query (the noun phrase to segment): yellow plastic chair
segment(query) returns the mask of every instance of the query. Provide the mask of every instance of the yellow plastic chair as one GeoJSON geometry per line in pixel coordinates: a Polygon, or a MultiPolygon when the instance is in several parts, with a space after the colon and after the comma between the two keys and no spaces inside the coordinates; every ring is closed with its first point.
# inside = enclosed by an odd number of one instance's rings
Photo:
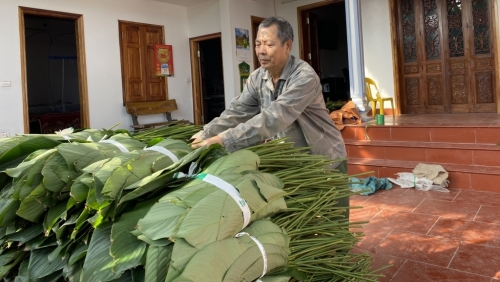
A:
{"type": "Polygon", "coordinates": [[[395,112],[394,107],[393,98],[382,98],[380,95],[378,88],[373,80],[369,78],[365,78],[367,100],[372,103],[371,104],[372,112],[372,117],[376,116],[375,115],[377,102],[381,103],[380,104],[380,114],[384,115],[384,103],[385,101],[389,101],[391,102],[392,112],[393,117],[395,117],[395,112]],[[373,88],[375,91],[371,92],[373,88]],[[376,91],[375,95],[372,94],[376,91]]]}

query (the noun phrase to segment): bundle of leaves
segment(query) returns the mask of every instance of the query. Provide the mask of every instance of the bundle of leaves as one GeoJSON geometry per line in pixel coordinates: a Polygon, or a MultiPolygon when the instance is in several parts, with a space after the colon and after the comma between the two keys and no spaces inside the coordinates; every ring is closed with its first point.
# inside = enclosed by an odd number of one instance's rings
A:
{"type": "MultiPolygon", "coordinates": [[[[2,141],[0,148],[1,165],[8,166],[18,163],[18,166],[7,169],[0,174],[2,192],[0,199],[1,229],[2,247],[0,276],[7,280],[12,279],[16,276],[18,280],[25,281],[40,279],[56,280],[62,277],[78,281],[106,281],[83,266],[85,261],[94,262],[97,257],[89,257],[87,252],[102,249],[100,245],[103,232],[111,227],[112,222],[128,209],[126,205],[120,206],[119,201],[123,196],[135,192],[126,189],[130,184],[174,164],[172,158],[158,151],[144,149],[147,145],[124,134],[114,135],[102,143],[102,135],[97,137],[92,130],[88,135],[81,138],[70,138],[73,142],[69,143],[59,136],[21,136],[2,141]],[[88,136],[101,142],[90,142],[88,136]]],[[[156,148],[166,148],[177,160],[191,152],[190,146],[184,142],[175,140],[165,140],[155,145],[156,148]]],[[[110,277],[117,278],[130,268],[122,265],[138,266],[136,262],[130,263],[130,259],[118,256],[116,260],[111,260],[113,266],[110,277]]],[[[116,245],[125,246],[125,242],[117,240],[116,245]]],[[[111,237],[107,236],[107,244],[111,244],[111,237]]],[[[179,168],[178,160],[175,168],[179,168]]],[[[147,193],[139,193],[138,197],[147,193]]],[[[128,206],[134,207],[136,202],[128,206]]]]}
{"type": "Polygon", "coordinates": [[[131,134],[125,131],[96,130],[92,129],[61,135],[28,135],[0,140],[0,277],[7,281],[253,281],[263,275],[264,258],[258,244],[250,236],[256,238],[269,256],[266,275],[259,279],[264,282],[293,281],[375,281],[378,276],[370,267],[372,259],[368,254],[354,254],[350,252],[362,234],[350,232],[350,227],[357,227],[364,222],[349,222],[347,212],[349,207],[338,205],[350,194],[347,176],[330,167],[333,161],[320,156],[310,155],[307,148],[294,148],[293,144],[278,140],[229,154],[218,146],[193,150],[182,140],[163,139],[171,134],[180,139],[188,139],[194,132],[192,125],[180,125],[161,129],[162,135],[156,137],[153,129],[131,134]],[[205,179],[208,174],[233,187],[251,212],[247,222],[242,212],[241,203],[205,179]],[[248,235],[235,237],[243,229],[248,235]],[[189,134],[182,133],[184,126],[189,134]]]}
{"type": "Polygon", "coordinates": [[[285,267],[288,261],[289,249],[289,237],[277,225],[265,219],[253,222],[234,238],[228,238],[211,242],[199,250],[182,239],[178,239],[173,248],[172,262],[168,271],[166,282],[187,281],[254,281],[268,273],[285,267]]]}
{"type": "Polygon", "coordinates": [[[200,248],[215,241],[232,237],[242,230],[249,222],[270,216],[286,209],[282,182],[275,176],[258,172],[258,156],[249,151],[242,150],[218,159],[200,174],[177,190],[170,193],[161,198],[151,209],[145,217],[138,222],[138,230],[150,240],[169,239],[174,242],[179,238],[183,239],[194,247],[200,248]],[[230,184],[245,202],[239,202],[226,191],[222,189],[224,183],[218,186],[202,180],[206,175],[215,176],[218,181],[230,184]],[[244,208],[249,208],[248,218],[245,219],[244,208]]]}

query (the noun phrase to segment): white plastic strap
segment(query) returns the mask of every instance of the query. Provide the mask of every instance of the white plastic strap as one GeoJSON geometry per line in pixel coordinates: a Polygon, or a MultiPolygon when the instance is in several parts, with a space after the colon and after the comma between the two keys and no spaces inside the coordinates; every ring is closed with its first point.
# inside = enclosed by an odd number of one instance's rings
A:
{"type": "Polygon", "coordinates": [[[119,151],[125,152],[129,152],[129,150],[124,146],[120,143],[114,140],[102,140],[98,142],[101,143],[107,143],[112,144],[119,148],[121,150],[119,151]]]}
{"type": "Polygon", "coordinates": [[[165,148],[160,146],[151,146],[153,147],[144,148],[144,150],[150,150],[158,152],[163,154],[170,158],[174,163],[178,161],[179,160],[176,155],[175,156],[172,152],[165,148]]]}
{"type": "Polygon", "coordinates": [[[232,185],[220,178],[209,174],[201,173],[194,176],[194,178],[199,179],[203,181],[211,184],[224,191],[233,198],[240,208],[243,214],[244,223],[242,229],[246,227],[250,223],[251,213],[247,203],[242,197],[241,199],[239,192],[232,185]]]}
{"type": "Polygon", "coordinates": [[[182,172],[178,172],[173,175],[173,178],[181,178],[192,177],[197,167],[197,164],[194,162],[193,161],[190,165],[188,172],[188,174],[186,174],[182,172]]]}
{"type": "Polygon", "coordinates": [[[241,232],[235,235],[237,236],[234,237],[238,238],[244,235],[247,235],[255,242],[259,249],[263,258],[263,263],[264,265],[262,274],[256,282],[261,281],[260,278],[262,278],[267,272],[267,266],[268,268],[267,261],[267,256],[264,247],[257,238],[254,237],[245,232],[241,232]]]}

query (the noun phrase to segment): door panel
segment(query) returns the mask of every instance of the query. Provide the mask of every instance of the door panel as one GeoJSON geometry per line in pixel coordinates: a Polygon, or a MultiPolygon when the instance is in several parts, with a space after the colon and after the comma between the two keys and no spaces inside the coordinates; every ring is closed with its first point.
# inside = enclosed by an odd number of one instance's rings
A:
{"type": "Polygon", "coordinates": [[[491,46],[493,41],[492,37],[491,16],[492,5],[491,0],[402,0],[399,5],[399,37],[401,58],[404,63],[401,70],[402,75],[403,95],[402,108],[404,113],[437,113],[496,112],[496,97],[494,91],[496,85],[495,54],[491,46]]]}
{"type": "Polygon", "coordinates": [[[163,101],[168,99],[166,81],[165,77],[157,77],[154,64],[154,44],[161,44],[164,42],[163,33],[163,27],[144,24],[125,22],[120,22],[122,70],[122,76],[124,91],[124,103],[138,101],[163,101]]]}
{"type": "Polygon", "coordinates": [[[146,100],[149,101],[162,101],[166,100],[165,82],[165,78],[160,76],[156,76],[154,61],[154,44],[161,44],[163,41],[163,27],[156,27],[146,26],[148,27],[143,27],[145,31],[145,44],[147,49],[146,74],[147,91],[146,100]]]}

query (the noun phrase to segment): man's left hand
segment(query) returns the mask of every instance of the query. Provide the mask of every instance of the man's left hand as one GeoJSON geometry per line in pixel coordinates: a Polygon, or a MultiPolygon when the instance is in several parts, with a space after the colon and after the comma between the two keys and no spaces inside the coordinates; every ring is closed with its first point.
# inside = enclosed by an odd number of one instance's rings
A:
{"type": "Polygon", "coordinates": [[[218,136],[215,136],[208,139],[204,140],[200,142],[193,142],[190,147],[194,149],[207,145],[207,147],[214,144],[219,144],[223,146],[224,146],[224,144],[222,138],[218,136]]]}

